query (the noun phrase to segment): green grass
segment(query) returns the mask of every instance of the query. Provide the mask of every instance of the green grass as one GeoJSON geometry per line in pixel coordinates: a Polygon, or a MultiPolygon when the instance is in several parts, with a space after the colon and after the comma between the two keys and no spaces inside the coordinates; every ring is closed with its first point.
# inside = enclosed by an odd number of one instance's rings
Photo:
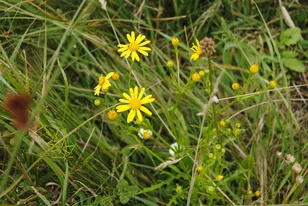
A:
{"type": "Polygon", "coordinates": [[[290,30],[284,19],[278,2],[267,0],[252,1],[240,0],[191,1],[187,0],[131,1],[116,0],[108,1],[106,12],[96,0],[70,1],[59,0],[45,1],[0,0],[0,117],[0,204],[52,205],[211,205],[308,204],[307,185],[307,114],[307,40],[307,5],[302,1],[289,1],[284,4],[294,23],[301,30],[290,30]],[[109,120],[107,113],[118,105],[118,100],[129,88],[129,77],[131,86],[141,86],[146,88],[146,94],[152,94],[156,101],[145,106],[154,114],[145,117],[142,125],[126,122],[128,112],[119,113],[116,121],[109,120]],[[127,61],[117,53],[118,39],[122,43],[127,42],[126,35],[132,31],[143,34],[151,41],[149,57],[140,56],[140,62],[134,62],[131,78],[130,73],[131,57],[127,61]],[[14,117],[5,107],[4,102],[8,94],[29,92],[32,97],[30,108],[30,128],[26,131],[17,129],[13,123],[14,117]],[[189,60],[192,53],[189,49],[196,38],[200,40],[207,36],[215,39],[216,51],[210,58],[202,57],[196,63],[189,60]],[[106,75],[112,71],[120,73],[120,80],[111,81],[112,86],[106,95],[94,96],[94,89],[100,75],[106,75]],[[210,72],[197,83],[190,81],[193,70],[210,72]],[[150,140],[143,140],[138,137],[139,128],[151,129],[153,136],[150,140]],[[178,60],[170,39],[174,36],[179,37],[178,60]],[[168,150],[173,142],[179,143],[179,149],[172,159],[168,150]],[[259,72],[251,76],[248,67],[258,62],[259,72]],[[297,175],[291,168],[296,161],[301,165],[302,171],[297,175]],[[288,165],[285,160],[287,154],[292,154],[297,160],[288,165]],[[267,83],[274,79],[277,83],[276,89],[269,89],[267,83]],[[237,82],[242,86],[238,92],[232,90],[231,84],[237,82]],[[168,59],[175,62],[174,71],[166,66],[168,59]],[[211,90],[218,96],[219,104],[213,103],[211,90]],[[305,179],[302,184],[295,183],[299,174],[305,179]],[[94,99],[101,99],[101,106],[94,106],[94,99]],[[225,176],[220,182],[215,180],[218,175],[225,176]],[[179,66],[180,82],[177,76],[177,62],[179,66]],[[218,123],[222,120],[226,121],[225,128],[218,123]],[[277,151],[283,152],[281,158],[276,155],[277,151]],[[197,170],[198,165],[202,165],[204,170],[197,170]],[[297,71],[304,66],[304,72],[297,71]],[[254,194],[260,190],[260,197],[254,194]],[[216,145],[221,145],[225,153],[216,145]]]}

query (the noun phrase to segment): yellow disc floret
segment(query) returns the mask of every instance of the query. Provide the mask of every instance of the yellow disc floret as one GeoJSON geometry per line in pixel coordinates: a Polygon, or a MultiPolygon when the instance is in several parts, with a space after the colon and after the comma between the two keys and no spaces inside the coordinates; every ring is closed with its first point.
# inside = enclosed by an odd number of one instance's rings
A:
{"type": "Polygon", "coordinates": [[[258,72],[258,64],[254,64],[250,67],[250,71],[253,75],[254,74],[258,72]]]}
{"type": "Polygon", "coordinates": [[[200,77],[199,73],[194,73],[192,76],[192,81],[197,82],[199,81],[201,77],[200,77]]]}

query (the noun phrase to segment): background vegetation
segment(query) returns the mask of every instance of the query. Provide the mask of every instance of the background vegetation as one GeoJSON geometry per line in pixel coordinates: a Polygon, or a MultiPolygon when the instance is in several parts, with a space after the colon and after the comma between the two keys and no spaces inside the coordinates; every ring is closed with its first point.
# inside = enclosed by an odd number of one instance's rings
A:
{"type": "MultiPolygon", "coordinates": [[[[286,204],[290,203],[307,204],[307,139],[308,117],[307,108],[307,40],[307,16],[308,6],[305,0],[290,0],[282,2],[287,10],[283,10],[278,1],[264,0],[253,1],[245,0],[173,0],[144,1],[112,0],[107,3],[108,14],[97,0],[70,1],[62,0],[41,1],[0,0],[0,98],[1,104],[0,145],[0,204],[51,205],[186,205],[190,191],[192,205],[286,204]],[[142,57],[140,63],[134,63],[134,86],[138,80],[156,100],[150,108],[153,113],[142,125],[126,123],[127,113],[120,114],[116,122],[107,119],[107,111],[117,103],[121,93],[128,90],[129,67],[117,52],[117,41],[112,25],[121,42],[126,42],[126,34],[132,31],[144,34],[151,42],[151,50],[149,57],[142,57]],[[218,111],[216,120],[210,108],[204,122],[199,114],[211,98],[206,91],[206,81],[196,83],[184,93],[178,106],[174,104],[188,79],[194,64],[189,60],[191,43],[197,38],[201,40],[206,36],[212,37],[216,43],[216,52],[212,57],[214,75],[217,79],[219,104],[215,105],[218,111]],[[20,93],[28,91],[32,97],[30,108],[31,124],[29,131],[19,130],[12,124],[13,117],[3,106],[7,93],[20,93]],[[98,96],[102,103],[98,108],[92,103],[96,98],[93,89],[97,84],[98,77],[113,71],[120,73],[120,78],[105,96],[98,96]],[[179,61],[182,86],[172,80],[170,69],[165,65],[168,60],[177,61],[171,42],[173,36],[179,37],[179,61]],[[239,100],[224,111],[220,110],[239,96],[230,86],[235,82],[249,85],[244,93],[253,95],[239,100]],[[302,168],[300,175],[304,177],[302,185],[296,182],[297,175],[285,160],[287,154],[293,155],[302,168]],[[141,140],[137,134],[141,127],[153,130],[153,139],[141,140]],[[204,165],[204,170],[198,173],[191,192],[193,162],[204,165]],[[168,150],[173,142],[179,142],[179,150],[172,160],[168,150]],[[259,72],[248,80],[250,65],[259,63],[259,72]],[[225,119],[228,125],[219,129],[219,139],[213,123],[225,119]],[[290,28],[284,18],[287,11],[297,28],[290,28]],[[277,88],[267,92],[267,83],[272,80],[277,81],[277,88]],[[199,133],[201,134],[200,149],[195,157],[199,133]],[[210,159],[208,153],[216,154],[217,160],[210,159]],[[215,145],[220,144],[225,150],[224,154],[215,145]],[[218,174],[225,177],[219,181],[214,180],[218,174]],[[163,163],[168,166],[156,168],[163,163]]],[[[208,69],[208,60],[202,57],[197,70],[208,69]]]]}

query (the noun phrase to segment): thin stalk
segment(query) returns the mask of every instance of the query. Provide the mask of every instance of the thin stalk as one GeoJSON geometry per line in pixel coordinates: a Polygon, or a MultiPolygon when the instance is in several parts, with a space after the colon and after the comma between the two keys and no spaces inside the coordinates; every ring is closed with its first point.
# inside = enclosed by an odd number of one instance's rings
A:
{"type": "Polygon", "coordinates": [[[178,49],[179,48],[175,47],[176,60],[177,68],[177,72],[178,86],[180,83],[180,75],[179,64],[179,60],[178,49]]]}
{"type": "MultiPolygon", "coordinates": [[[[212,68],[211,59],[210,54],[208,57],[209,66],[209,70],[210,82],[211,93],[213,93],[213,86],[214,80],[212,68]]],[[[218,138],[219,136],[218,123],[216,115],[216,105],[214,104],[212,104],[213,116],[213,122],[215,126],[217,134],[218,138]]]]}

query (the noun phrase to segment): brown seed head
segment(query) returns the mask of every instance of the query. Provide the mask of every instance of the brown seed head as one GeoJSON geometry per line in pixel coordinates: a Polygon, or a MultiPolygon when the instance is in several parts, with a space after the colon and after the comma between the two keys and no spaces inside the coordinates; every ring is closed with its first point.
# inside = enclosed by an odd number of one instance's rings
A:
{"type": "Polygon", "coordinates": [[[202,50],[202,53],[207,56],[211,55],[216,52],[215,47],[215,43],[213,39],[211,38],[206,37],[200,41],[200,46],[202,50]]]}

